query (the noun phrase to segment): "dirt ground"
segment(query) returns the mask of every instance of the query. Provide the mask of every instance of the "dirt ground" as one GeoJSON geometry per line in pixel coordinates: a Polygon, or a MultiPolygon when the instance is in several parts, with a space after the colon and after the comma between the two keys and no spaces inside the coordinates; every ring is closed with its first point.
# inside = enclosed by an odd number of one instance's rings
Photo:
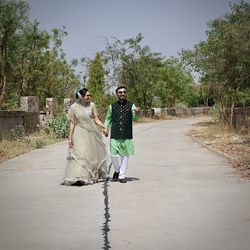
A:
{"type": "Polygon", "coordinates": [[[242,130],[237,132],[233,130],[228,128],[220,122],[215,119],[211,117],[207,117],[205,121],[194,124],[192,128],[187,134],[196,141],[203,145],[228,159],[228,161],[235,169],[239,173],[245,177],[250,178],[250,131],[242,130]]]}
{"type": "Polygon", "coordinates": [[[58,139],[54,139],[50,137],[43,132],[41,132],[36,134],[32,134],[28,136],[17,138],[11,139],[13,140],[9,140],[3,139],[5,140],[0,140],[0,163],[1,163],[10,159],[18,156],[36,149],[41,148],[47,145],[55,143],[61,141],[58,139]]]}

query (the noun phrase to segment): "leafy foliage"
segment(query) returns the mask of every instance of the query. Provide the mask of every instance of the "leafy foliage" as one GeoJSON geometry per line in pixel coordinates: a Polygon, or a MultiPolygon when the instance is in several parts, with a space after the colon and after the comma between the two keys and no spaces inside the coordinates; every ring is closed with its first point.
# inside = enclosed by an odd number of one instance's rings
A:
{"type": "Polygon", "coordinates": [[[102,121],[105,115],[108,101],[108,98],[105,93],[105,69],[104,69],[100,54],[98,53],[97,53],[94,59],[90,63],[88,71],[88,76],[87,87],[93,97],[93,101],[95,101],[100,116],[102,121]]]}
{"type": "Polygon", "coordinates": [[[45,104],[45,98],[50,97],[56,97],[62,104],[63,98],[73,96],[75,89],[80,83],[79,77],[75,72],[74,67],[77,65],[74,60],[71,64],[67,63],[65,56],[61,47],[63,38],[67,33],[64,26],[62,29],[55,28],[50,32],[40,30],[38,21],[31,23],[28,18],[28,13],[29,7],[27,3],[23,1],[14,1],[0,0],[0,74],[0,106],[10,106],[22,96],[34,95],[39,96],[40,103],[40,107],[43,108],[45,104]]]}
{"type": "Polygon", "coordinates": [[[191,76],[180,64],[177,59],[171,59],[167,60],[159,53],[152,52],[148,45],[143,47],[140,44],[143,38],[141,34],[138,34],[135,38],[127,39],[123,41],[116,39],[112,42],[108,42],[106,49],[102,53],[108,73],[109,71],[108,79],[111,85],[115,86],[124,85],[128,87],[129,93],[129,97],[138,105],[144,108],[150,108],[155,102],[157,96],[162,106],[168,105],[170,107],[174,105],[178,101],[184,101],[188,103],[191,97],[189,94],[192,92],[193,80],[191,76]]]}
{"type": "Polygon", "coordinates": [[[174,107],[178,103],[184,103],[188,105],[194,97],[193,96],[195,92],[192,76],[189,73],[185,71],[180,63],[177,59],[170,59],[164,61],[160,70],[160,76],[159,80],[156,85],[157,89],[157,95],[161,97],[162,101],[162,107],[166,106],[170,108],[174,107]]]}
{"type": "Polygon", "coordinates": [[[67,113],[63,113],[59,114],[55,117],[48,120],[46,124],[46,126],[44,130],[49,134],[50,134],[55,138],[57,139],[62,138],[67,138],[68,134],[69,124],[68,118],[66,114],[67,113]]]}
{"type": "MultiPolygon", "coordinates": [[[[105,113],[107,106],[116,98],[112,93],[117,86],[124,85],[128,87],[128,98],[143,108],[149,108],[155,105],[171,107],[181,103],[185,105],[199,105],[201,94],[197,89],[190,73],[176,58],[166,59],[159,53],[153,52],[149,46],[142,46],[143,35],[139,33],[136,37],[123,40],[115,38],[107,42],[106,47],[102,52],[96,54],[94,59],[83,58],[79,61],[75,58],[69,64],[62,49],[63,38],[67,35],[65,27],[52,29],[50,32],[39,29],[39,23],[35,20],[32,24],[28,18],[29,5],[25,1],[19,0],[0,0],[0,45],[1,50],[0,59],[0,108],[16,108],[20,96],[36,95],[40,99],[40,108],[44,108],[46,97],[55,97],[61,105],[64,98],[74,96],[75,89],[82,85],[80,81],[80,75],[75,73],[75,67],[81,64],[86,64],[87,68],[84,80],[92,95],[101,116],[105,113]]],[[[202,47],[202,49],[207,51],[211,48],[202,47]]]]}
{"type": "Polygon", "coordinates": [[[212,94],[220,110],[221,116],[231,124],[232,124],[233,109],[241,102],[241,97],[249,93],[250,84],[250,62],[249,58],[250,50],[250,3],[242,1],[237,4],[231,4],[231,13],[227,14],[220,18],[211,21],[208,25],[207,36],[207,40],[199,43],[195,46],[193,51],[182,51],[182,56],[183,60],[201,74],[201,81],[208,86],[205,88],[212,94]],[[225,115],[225,109],[230,107],[231,111],[230,119],[229,121],[225,115]]]}
{"type": "Polygon", "coordinates": [[[15,54],[13,47],[15,47],[15,34],[18,30],[22,29],[25,24],[27,23],[28,7],[27,3],[23,1],[19,1],[9,0],[11,1],[4,0],[0,0],[0,105],[3,103],[8,80],[7,77],[13,70],[13,62],[12,58],[16,55],[15,54]]]}

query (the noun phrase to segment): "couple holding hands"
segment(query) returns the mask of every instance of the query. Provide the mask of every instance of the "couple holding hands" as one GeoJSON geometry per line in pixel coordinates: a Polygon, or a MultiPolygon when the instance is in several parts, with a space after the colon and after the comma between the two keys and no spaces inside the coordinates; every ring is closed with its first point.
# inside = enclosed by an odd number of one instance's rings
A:
{"type": "Polygon", "coordinates": [[[88,89],[84,88],[76,93],[77,102],[71,105],[69,112],[69,133],[68,140],[70,152],[67,158],[67,166],[66,164],[64,179],[62,184],[67,185],[75,185],[80,186],[86,184],[91,184],[100,181],[104,181],[108,178],[107,167],[108,157],[106,151],[105,145],[102,139],[102,135],[96,125],[98,125],[102,130],[104,135],[108,137],[110,132],[110,155],[112,163],[114,167],[113,181],[118,181],[122,183],[126,183],[126,172],[128,165],[129,156],[134,155],[133,134],[132,127],[133,121],[138,119],[138,115],[140,111],[133,103],[127,100],[127,90],[125,86],[121,86],[116,89],[117,101],[109,106],[106,116],[104,124],[100,121],[95,104],[91,102],[91,98],[88,89]]]}

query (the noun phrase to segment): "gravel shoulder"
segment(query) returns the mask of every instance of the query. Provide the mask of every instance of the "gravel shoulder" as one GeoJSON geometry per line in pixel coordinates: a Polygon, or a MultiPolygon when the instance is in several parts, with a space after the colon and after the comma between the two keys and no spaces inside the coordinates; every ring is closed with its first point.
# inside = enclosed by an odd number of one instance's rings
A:
{"type": "Polygon", "coordinates": [[[235,168],[236,172],[247,178],[250,178],[250,133],[245,131],[243,133],[239,131],[237,132],[224,126],[217,120],[211,117],[207,117],[202,121],[193,124],[191,130],[186,134],[194,140],[202,145],[226,158],[232,167],[235,168]]]}

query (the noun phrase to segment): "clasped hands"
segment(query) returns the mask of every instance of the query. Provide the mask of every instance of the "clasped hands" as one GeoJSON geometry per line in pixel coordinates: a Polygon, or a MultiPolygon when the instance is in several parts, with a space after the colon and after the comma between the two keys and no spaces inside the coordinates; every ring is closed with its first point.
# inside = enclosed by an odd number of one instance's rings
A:
{"type": "Polygon", "coordinates": [[[68,139],[68,142],[69,148],[73,148],[73,144],[72,139],[68,139]]]}
{"type": "Polygon", "coordinates": [[[104,133],[105,137],[108,137],[109,133],[109,130],[106,128],[103,129],[103,135],[104,133]]]}

